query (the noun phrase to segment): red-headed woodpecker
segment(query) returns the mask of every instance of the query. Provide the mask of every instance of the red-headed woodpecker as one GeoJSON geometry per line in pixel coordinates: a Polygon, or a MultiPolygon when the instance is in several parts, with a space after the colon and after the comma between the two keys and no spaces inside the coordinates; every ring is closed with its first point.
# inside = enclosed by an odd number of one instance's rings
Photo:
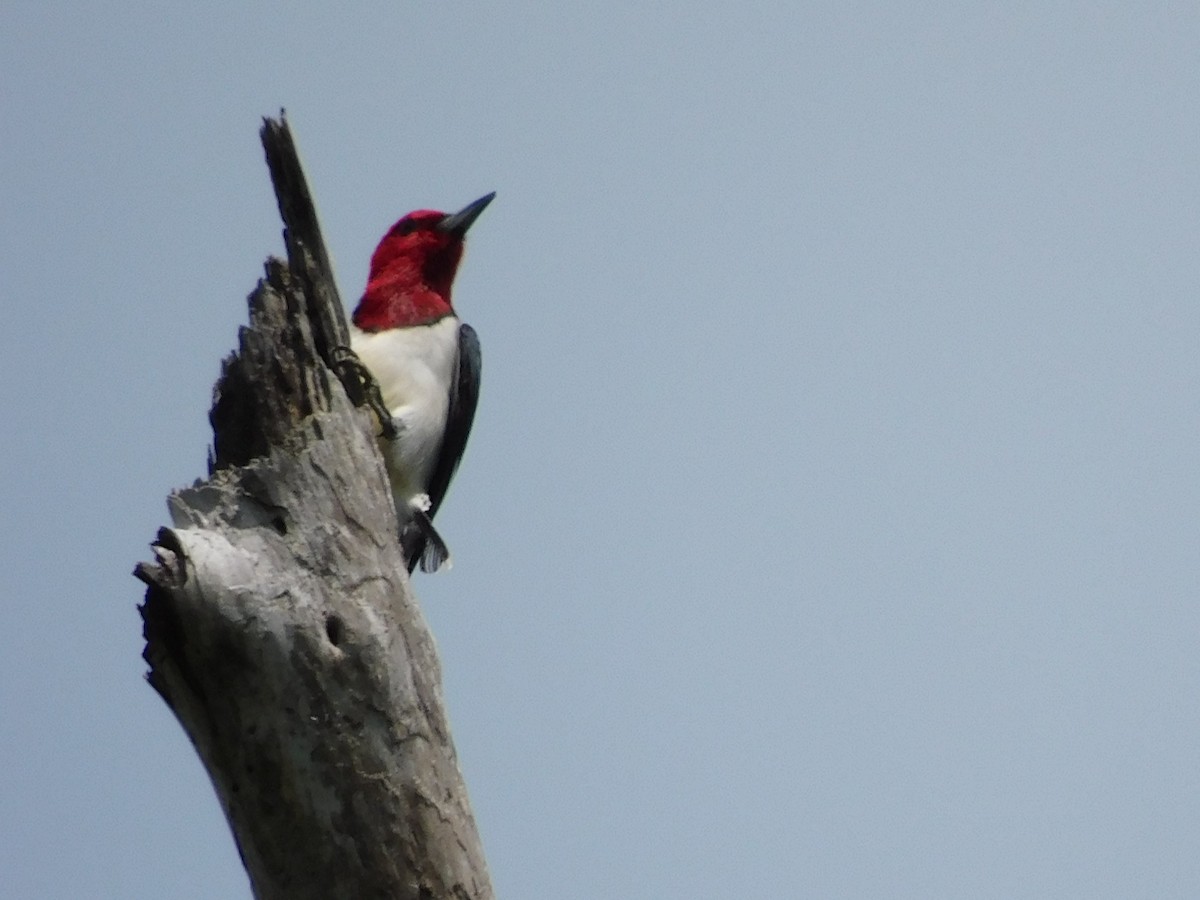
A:
{"type": "Polygon", "coordinates": [[[351,347],[379,384],[383,401],[397,431],[395,439],[381,443],[394,497],[403,551],[411,573],[419,560],[424,572],[434,572],[449,560],[448,548],[431,524],[465,449],[479,394],[481,356],[476,331],[458,319],[451,302],[452,284],[463,253],[466,231],[496,195],[492,192],[452,214],[429,210],[414,211],[399,219],[381,240],[372,256],[366,289],[351,319],[351,347]]]}

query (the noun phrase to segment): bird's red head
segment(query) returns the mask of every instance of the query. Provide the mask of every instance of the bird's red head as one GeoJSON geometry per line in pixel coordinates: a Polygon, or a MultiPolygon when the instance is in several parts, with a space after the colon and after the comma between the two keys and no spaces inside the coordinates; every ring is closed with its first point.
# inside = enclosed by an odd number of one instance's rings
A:
{"type": "Polygon", "coordinates": [[[453,313],[451,298],[453,281],[462,256],[466,231],[495,195],[491,193],[470,204],[461,211],[451,214],[430,210],[420,210],[409,213],[395,223],[379,243],[372,256],[366,289],[352,317],[354,324],[364,332],[431,324],[453,313]]]}

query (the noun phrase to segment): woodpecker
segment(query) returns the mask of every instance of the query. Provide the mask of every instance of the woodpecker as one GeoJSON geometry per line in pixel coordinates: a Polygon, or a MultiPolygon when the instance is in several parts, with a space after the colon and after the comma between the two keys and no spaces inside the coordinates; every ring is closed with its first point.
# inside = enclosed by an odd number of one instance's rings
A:
{"type": "Polygon", "coordinates": [[[434,572],[450,561],[448,547],[431,524],[465,450],[478,399],[481,361],[477,332],[458,318],[451,302],[452,284],[463,253],[465,233],[496,195],[492,192],[452,214],[427,209],[410,212],[395,223],[379,243],[372,256],[366,288],[351,318],[351,348],[379,384],[383,401],[397,433],[392,440],[380,439],[399,522],[399,537],[410,573],[419,561],[423,572],[434,572]]]}

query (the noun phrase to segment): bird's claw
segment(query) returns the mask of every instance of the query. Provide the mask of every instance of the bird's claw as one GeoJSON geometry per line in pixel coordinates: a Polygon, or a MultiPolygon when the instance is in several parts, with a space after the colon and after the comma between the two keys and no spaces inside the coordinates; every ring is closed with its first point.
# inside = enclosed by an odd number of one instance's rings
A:
{"type": "Polygon", "coordinates": [[[398,437],[399,431],[397,424],[384,404],[379,384],[367,367],[349,347],[342,346],[334,349],[333,362],[339,376],[344,382],[346,373],[352,372],[363,389],[365,401],[379,419],[382,436],[391,442],[398,437]]]}

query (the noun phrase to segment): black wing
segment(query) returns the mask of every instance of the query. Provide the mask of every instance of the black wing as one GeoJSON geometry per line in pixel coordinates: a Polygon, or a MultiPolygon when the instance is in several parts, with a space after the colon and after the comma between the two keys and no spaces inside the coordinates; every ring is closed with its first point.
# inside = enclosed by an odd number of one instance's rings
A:
{"type": "Polygon", "coordinates": [[[436,514],[463,455],[473,422],[479,396],[481,369],[481,349],[477,334],[472,327],[464,323],[459,328],[458,367],[452,384],[445,432],[437,463],[427,489],[432,504],[429,511],[430,519],[436,514]]]}
{"type": "Polygon", "coordinates": [[[479,396],[481,368],[481,349],[477,334],[472,327],[464,323],[459,326],[458,363],[451,389],[445,432],[435,468],[430,479],[427,492],[431,502],[428,517],[415,530],[405,547],[410,573],[421,562],[423,571],[435,571],[448,556],[445,545],[433,530],[431,520],[438,510],[464,452],[472,425],[479,396]]]}

